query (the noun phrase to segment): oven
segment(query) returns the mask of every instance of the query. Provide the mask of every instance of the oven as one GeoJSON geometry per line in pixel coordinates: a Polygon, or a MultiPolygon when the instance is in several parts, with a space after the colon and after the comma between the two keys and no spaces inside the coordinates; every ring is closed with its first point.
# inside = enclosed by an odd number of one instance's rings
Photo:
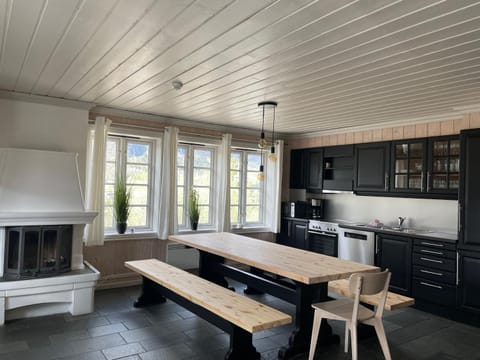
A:
{"type": "Polygon", "coordinates": [[[315,220],[310,220],[308,227],[308,233],[307,250],[331,256],[338,257],[338,224],[323,221],[315,220]]]}

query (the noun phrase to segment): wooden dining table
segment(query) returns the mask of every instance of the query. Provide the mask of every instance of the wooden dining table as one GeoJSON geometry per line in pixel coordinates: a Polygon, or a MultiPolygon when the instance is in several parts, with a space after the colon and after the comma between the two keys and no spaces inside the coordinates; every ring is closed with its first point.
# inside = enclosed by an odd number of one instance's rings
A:
{"type": "MultiPolygon", "coordinates": [[[[379,271],[377,267],[358,263],[286,246],[266,241],[226,232],[221,232],[169,236],[169,240],[174,241],[199,250],[199,275],[204,278],[223,286],[229,287],[225,277],[233,279],[245,284],[250,288],[272,295],[295,305],[296,309],[295,318],[295,328],[290,337],[288,344],[279,350],[278,359],[288,359],[297,354],[306,352],[309,347],[313,321],[313,314],[312,303],[328,300],[328,281],[348,278],[353,273],[379,271]],[[249,266],[251,270],[246,270],[241,267],[224,263],[226,259],[249,266]]],[[[318,346],[326,345],[339,341],[339,337],[333,334],[330,326],[325,320],[320,331],[318,346]]],[[[154,289],[144,288],[144,300],[153,298],[147,293],[153,293],[154,289]]],[[[138,301],[143,301],[141,296],[138,301]]]]}

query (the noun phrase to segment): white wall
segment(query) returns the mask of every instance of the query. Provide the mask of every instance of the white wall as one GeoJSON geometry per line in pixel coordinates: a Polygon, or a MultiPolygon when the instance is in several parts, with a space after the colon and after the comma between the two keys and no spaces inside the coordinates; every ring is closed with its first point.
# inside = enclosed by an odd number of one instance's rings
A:
{"type": "Polygon", "coordinates": [[[320,197],[327,199],[327,219],[340,219],[360,223],[367,223],[376,218],[386,225],[396,225],[398,216],[402,216],[407,218],[405,223],[407,227],[427,229],[433,229],[439,231],[455,233],[457,230],[458,202],[453,200],[421,199],[359,196],[352,194],[324,194],[320,197]]]}
{"type": "Polygon", "coordinates": [[[9,147],[71,152],[76,152],[80,155],[78,161],[81,181],[83,188],[85,183],[85,164],[88,123],[88,110],[12,100],[0,99],[0,147],[9,147]]]}

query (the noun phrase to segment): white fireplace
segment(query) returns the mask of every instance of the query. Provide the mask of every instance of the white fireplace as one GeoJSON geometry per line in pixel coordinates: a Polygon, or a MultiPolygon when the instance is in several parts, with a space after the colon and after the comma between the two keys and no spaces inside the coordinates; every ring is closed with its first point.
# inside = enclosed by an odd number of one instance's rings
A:
{"type": "Polygon", "coordinates": [[[98,213],[85,210],[78,172],[77,154],[70,153],[21,149],[0,149],[0,324],[9,319],[67,312],[77,315],[93,311],[94,288],[99,277],[98,271],[83,261],[83,233],[85,225],[92,222],[98,213]],[[46,226],[49,225],[73,225],[71,271],[62,275],[35,279],[21,279],[12,281],[4,277],[6,238],[6,228],[17,226],[46,226]]]}

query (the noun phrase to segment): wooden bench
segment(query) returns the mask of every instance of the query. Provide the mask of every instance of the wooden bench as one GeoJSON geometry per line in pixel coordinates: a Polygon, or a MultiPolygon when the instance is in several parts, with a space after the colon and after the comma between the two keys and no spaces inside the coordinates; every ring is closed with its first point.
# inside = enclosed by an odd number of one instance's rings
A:
{"type": "MultiPolygon", "coordinates": [[[[388,292],[385,307],[385,309],[391,311],[410,306],[415,303],[414,299],[409,297],[398,294],[392,292],[388,292]]],[[[349,279],[341,279],[343,280],[329,281],[328,288],[329,292],[332,292],[341,295],[349,297],[353,296],[349,290],[349,279]]],[[[361,302],[371,305],[377,305],[380,300],[380,294],[374,295],[362,295],[360,299],[361,302]]]]}
{"type": "Polygon", "coordinates": [[[126,267],[142,275],[144,282],[144,291],[148,294],[155,292],[156,296],[160,295],[170,299],[230,334],[230,348],[226,355],[225,359],[259,359],[260,355],[252,344],[252,333],[291,323],[292,319],[290,315],[285,314],[279,311],[192,274],[155,259],[131,261],[125,262],[126,267]],[[145,288],[150,286],[150,290],[145,288]]]}

